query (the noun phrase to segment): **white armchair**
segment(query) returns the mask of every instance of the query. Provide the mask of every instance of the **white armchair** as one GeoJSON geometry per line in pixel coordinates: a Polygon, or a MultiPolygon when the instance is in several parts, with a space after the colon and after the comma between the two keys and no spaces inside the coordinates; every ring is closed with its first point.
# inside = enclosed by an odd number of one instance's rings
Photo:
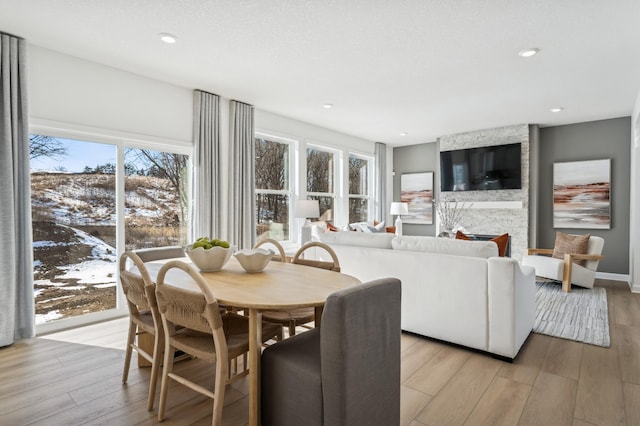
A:
{"type": "Polygon", "coordinates": [[[537,276],[559,281],[562,281],[562,288],[564,292],[569,292],[571,288],[571,284],[587,288],[592,288],[594,284],[595,274],[600,260],[605,258],[601,255],[604,244],[603,238],[591,235],[589,238],[587,254],[565,254],[563,259],[552,258],[553,249],[546,249],[528,248],[528,255],[522,257],[522,264],[534,267],[537,276]],[[586,260],[584,267],[573,262],[579,260],[586,260]]]}

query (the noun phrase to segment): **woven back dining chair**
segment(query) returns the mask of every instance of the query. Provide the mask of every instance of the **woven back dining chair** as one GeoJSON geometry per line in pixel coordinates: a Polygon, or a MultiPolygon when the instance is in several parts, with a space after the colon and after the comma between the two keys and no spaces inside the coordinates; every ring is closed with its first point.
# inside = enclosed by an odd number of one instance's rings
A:
{"type": "MultiPolygon", "coordinates": [[[[158,420],[164,420],[170,379],[175,381],[213,399],[213,411],[212,424],[220,426],[226,385],[248,374],[246,362],[242,370],[231,375],[230,361],[247,353],[249,349],[249,318],[225,310],[221,310],[213,293],[200,273],[191,265],[175,259],[163,265],[158,274],[156,289],[158,307],[162,320],[165,339],[165,355],[162,376],[158,420]],[[175,350],[180,350],[196,358],[215,364],[215,380],[213,392],[195,382],[194,379],[174,372],[170,356],[175,350]],[[194,288],[189,290],[167,284],[165,280],[168,273],[178,274],[182,281],[187,280],[194,283],[194,288]]],[[[262,341],[281,337],[282,326],[262,322],[262,341]]]]}
{"type": "MultiPolygon", "coordinates": [[[[336,253],[327,245],[320,242],[309,242],[299,249],[294,256],[291,262],[297,264],[335,271],[340,273],[340,266],[336,253]],[[332,259],[332,261],[328,261],[312,259],[305,259],[303,253],[313,247],[318,247],[326,251],[332,259]]],[[[287,328],[289,337],[295,335],[297,326],[303,326],[312,328],[306,325],[315,320],[315,310],[312,306],[288,310],[268,311],[263,311],[263,320],[283,325],[287,328]]],[[[280,244],[274,241],[281,248],[280,244]]]]}
{"type": "Polygon", "coordinates": [[[255,244],[254,249],[262,246],[269,245],[273,246],[278,252],[270,259],[273,261],[287,262],[287,258],[284,249],[280,243],[276,240],[271,238],[266,238],[259,241],[255,244]]]}
{"type": "Polygon", "coordinates": [[[143,358],[151,363],[151,373],[147,409],[152,410],[154,403],[159,368],[164,344],[161,320],[158,313],[155,292],[155,286],[141,258],[135,252],[129,251],[122,254],[119,261],[119,275],[122,288],[127,301],[129,313],[129,328],[126,347],[124,368],[122,378],[123,383],[127,383],[132,355],[134,350],[143,358]],[[143,333],[147,333],[155,338],[151,354],[138,345],[137,337],[143,333]],[[127,261],[134,265],[129,269],[127,261]]]}

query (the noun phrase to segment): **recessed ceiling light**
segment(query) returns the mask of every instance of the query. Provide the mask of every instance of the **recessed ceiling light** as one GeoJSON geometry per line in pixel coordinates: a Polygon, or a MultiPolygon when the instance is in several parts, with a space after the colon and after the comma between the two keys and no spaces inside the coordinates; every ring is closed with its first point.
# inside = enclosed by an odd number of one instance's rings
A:
{"type": "Polygon", "coordinates": [[[177,36],[174,35],[169,33],[160,33],[159,36],[161,40],[162,41],[169,44],[173,44],[177,42],[177,36]]]}
{"type": "Polygon", "coordinates": [[[560,112],[564,110],[565,109],[561,107],[558,107],[550,109],[550,111],[555,113],[560,112]]]}
{"type": "Polygon", "coordinates": [[[539,49],[537,48],[528,48],[530,49],[521,50],[518,54],[519,56],[524,57],[531,57],[535,55],[539,52],[539,49]]]}
{"type": "Polygon", "coordinates": [[[405,132],[402,133],[400,133],[400,136],[406,136],[409,134],[405,132]]]}
{"type": "Polygon", "coordinates": [[[327,103],[328,104],[324,104],[323,107],[323,108],[327,109],[331,109],[333,106],[333,104],[327,103]]]}

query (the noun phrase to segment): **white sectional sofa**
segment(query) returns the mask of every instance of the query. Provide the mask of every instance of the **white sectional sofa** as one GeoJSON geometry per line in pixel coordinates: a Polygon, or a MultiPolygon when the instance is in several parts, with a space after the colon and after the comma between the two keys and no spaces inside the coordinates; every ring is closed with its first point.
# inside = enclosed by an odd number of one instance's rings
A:
{"type": "MultiPolygon", "coordinates": [[[[384,233],[344,232],[320,232],[319,239],[332,247],[338,256],[342,272],[355,276],[363,282],[385,277],[399,278],[402,283],[402,309],[401,324],[403,330],[477,349],[511,359],[515,358],[519,350],[532,330],[536,313],[535,298],[535,274],[533,268],[521,265],[515,259],[499,257],[496,244],[488,241],[466,241],[432,237],[400,236],[384,233]]],[[[323,257],[319,249],[316,256],[323,257]]]]}

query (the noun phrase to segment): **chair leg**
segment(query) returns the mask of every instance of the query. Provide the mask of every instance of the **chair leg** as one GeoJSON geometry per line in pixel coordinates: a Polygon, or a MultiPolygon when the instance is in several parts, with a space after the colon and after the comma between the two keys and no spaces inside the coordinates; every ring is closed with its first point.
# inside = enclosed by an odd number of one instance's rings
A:
{"type": "Polygon", "coordinates": [[[569,254],[565,254],[564,265],[563,277],[562,286],[562,291],[567,293],[571,291],[572,269],[572,260],[569,254]]]}
{"type": "Polygon", "coordinates": [[[124,366],[122,378],[122,382],[126,383],[128,379],[128,374],[130,367],[131,360],[133,348],[132,346],[137,332],[137,326],[134,322],[130,320],[129,325],[129,329],[126,347],[125,361],[124,366]]]}
{"type": "MultiPolygon", "coordinates": [[[[154,348],[149,391],[147,408],[149,412],[153,409],[159,372],[162,362],[162,358],[164,354],[164,336],[161,334],[156,334],[154,341],[154,348]]],[[[173,364],[173,359],[170,363],[173,364]]]]}
{"type": "Polygon", "coordinates": [[[168,395],[169,379],[169,375],[172,371],[173,365],[172,359],[175,349],[170,345],[169,340],[165,337],[165,348],[163,366],[162,370],[161,389],[158,413],[158,421],[163,421],[165,416],[167,393],[168,395]]]}
{"type": "Polygon", "coordinates": [[[215,367],[216,372],[214,390],[212,422],[212,426],[220,426],[222,423],[222,415],[226,385],[228,383],[230,372],[225,366],[223,362],[216,362],[215,367]]]}

